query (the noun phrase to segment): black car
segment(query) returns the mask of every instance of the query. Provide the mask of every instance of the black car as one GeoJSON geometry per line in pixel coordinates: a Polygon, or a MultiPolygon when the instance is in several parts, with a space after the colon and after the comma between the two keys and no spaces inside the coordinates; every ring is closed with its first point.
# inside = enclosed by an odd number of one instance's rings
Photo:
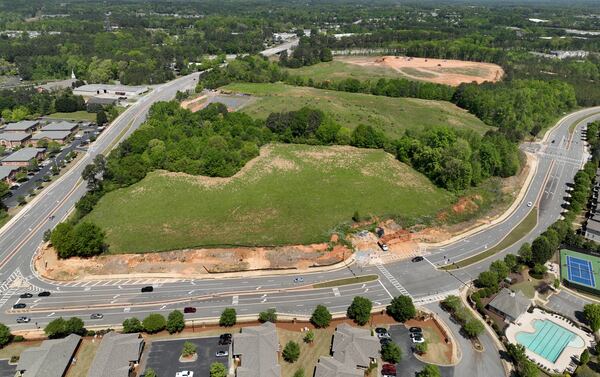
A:
{"type": "Polygon", "coordinates": [[[220,338],[218,344],[221,345],[228,345],[232,343],[232,339],[230,338],[220,338]]]}
{"type": "Polygon", "coordinates": [[[380,334],[386,333],[388,332],[387,329],[379,327],[375,329],[375,333],[380,334]]]}
{"type": "Polygon", "coordinates": [[[194,307],[185,307],[184,309],[184,313],[194,313],[196,312],[196,308],[194,307]]]}
{"type": "Polygon", "coordinates": [[[18,303],[13,305],[13,309],[22,309],[26,307],[26,304],[24,303],[18,303]]]}
{"type": "Polygon", "coordinates": [[[410,261],[415,262],[419,262],[424,260],[424,257],[420,256],[417,256],[411,259],[413,260],[410,261]]]}
{"type": "Polygon", "coordinates": [[[422,333],[422,328],[418,327],[410,327],[409,330],[410,333],[422,333]]]}
{"type": "Polygon", "coordinates": [[[153,286],[146,286],[141,288],[141,292],[153,292],[153,286]]]}
{"type": "Polygon", "coordinates": [[[380,345],[383,346],[388,345],[386,344],[392,343],[392,339],[388,338],[380,338],[379,341],[380,341],[380,345]]]}
{"type": "Polygon", "coordinates": [[[29,293],[24,293],[19,296],[21,298],[29,298],[33,297],[33,294],[29,293]]]}
{"type": "Polygon", "coordinates": [[[38,293],[38,297],[46,297],[51,295],[51,292],[47,291],[43,291],[43,292],[38,293]]]}

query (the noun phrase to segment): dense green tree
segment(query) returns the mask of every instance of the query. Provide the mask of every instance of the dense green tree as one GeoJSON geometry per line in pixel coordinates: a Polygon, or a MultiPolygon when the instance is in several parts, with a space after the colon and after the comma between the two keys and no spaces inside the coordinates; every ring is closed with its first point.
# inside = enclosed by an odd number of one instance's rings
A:
{"type": "Polygon", "coordinates": [[[436,365],[428,364],[421,370],[417,374],[418,377],[441,377],[441,373],[439,369],[436,365]]]}
{"type": "Polygon", "coordinates": [[[362,326],[366,324],[369,320],[371,316],[372,302],[368,299],[360,296],[356,296],[347,310],[347,316],[352,319],[358,324],[362,326]]]}
{"type": "Polygon", "coordinates": [[[401,295],[392,299],[391,303],[387,306],[386,310],[389,315],[393,317],[396,321],[400,322],[404,322],[415,317],[416,313],[416,310],[411,298],[408,296],[401,295]]]}
{"type": "Polygon", "coordinates": [[[299,344],[293,341],[288,341],[285,346],[283,350],[282,355],[285,361],[289,363],[293,363],[298,360],[298,359],[300,355],[300,349],[299,344]]]}
{"type": "Polygon", "coordinates": [[[396,364],[400,361],[402,356],[402,352],[399,346],[396,343],[390,342],[381,347],[381,356],[384,361],[391,363],[396,364]]]}
{"type": "Polygon", "coordinates": [[[520,248],[518,252],[519,257],[522,262],[526,264],[532,264],[533,262],[533,254],[531,246],[529,243],[524,243],[520,248]]]}
{"type": "Polygon", "coordinates": [[[83,321],[77,317],[73,317],[67,320],[60,317],[48,323],[48,324],[44,329],[45,334],[52,339],[57,338],[61,338],[65,337],[70,334],[85,335],[85,330],[83,321]]]}
{"type": "Polygon", "coordinates": [[[13,336],[12,335],[9,328],[5,325],[4,324],[0,324],[0,347],[4,347],[6,345],[11,341],[13,336]]]}
{"type": "Polygon", "coordinates": [[[155,371],[151,368],[147,368],[144,373],[144,376],[147,377],[158,377],[155,371]]]}
{"type": "Polygon", "coordinates": [[[210,366],[210,377],[227,377],[227,370],[224,364],[223,364],[219,362],[212,362],[210,366]]]}
{"type": "Polygon", "coordinates": [[[230,327],[236,324],[237,320],[237,316],[236,311],[234,308],[225,308],[222,313],[220,317],[219,324],[220,326],[229,327],[230,327]]]}
{"type": "Polygon", "coordinates": [[[182,312],[178,310],[173,310],[168,316],[166,326],[167,331],[171,334],[183,331],[185,327],[185,323],[184,316],[182,312]]]}
{"type": "Polygon", "coordinates": [[[150,334],[159,332],[165,329],[166,325],[166,321],[163,315],[157,313],[153,313],[144,318],[145,319],[141,322],[145,332],[150,333],[150,334]]]}
{"type": "Polygon", "coordinates": [[[122,325],[123,327],[123,333],[135,333],[140,332],[144,330],[142,324],[138,318],[133,317],[124,320],[122,325]]]}
{"type": "Polygon", "coordinates": [[[328,327],[331,321],[332,316],[328,309],[323,305],[318,304],[312,314],[310,320],[313,325],[318,328],[324,328],[328,327]]]}
{"type": "Polygon", "coordinates": [[[483,333],[484,329],[484,325],[477,319],[473,318],[469,320],[464,324],[463,328],[468,337],[474,338],[478,336],[483,333]]]}
{"type": "Polygon", "coordinates": [[[276,308],[271,308],[261,312],[260,311],[258,319],[262,323],[266,322],[270,322],[275,323],[277,320],[276,308]]]}
{"type": "Polygon", "coordinates": [[[597,332],[600,328],[600,304],[585,304],[583,313],[586,321],[589,325],[593,332],[597,332]]]}

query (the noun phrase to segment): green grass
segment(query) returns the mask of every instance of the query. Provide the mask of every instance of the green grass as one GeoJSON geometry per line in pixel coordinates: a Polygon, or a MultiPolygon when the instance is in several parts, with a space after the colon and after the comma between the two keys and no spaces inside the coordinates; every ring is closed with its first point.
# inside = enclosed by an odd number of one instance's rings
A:
{"type": "Polygon", "coordinates": [[[313,287],[316,288],[325,288],[341,286],[368,282],[378,280],[378,275],[366,275],[362,276],[353,277],[329,281],[322,283],[314,284],[313,287]]]}
{"type": "Polygon", "coordinates": [[[230,179],[219,179],[152,171],[144,180],[129,187],[111,192],[104,196],[87,218],[95,222],[106,230],[111,253],[160,251],[204,246],[305,244],[327,241],[334,230],[341,224],[350,222],[354,212],[358,211],[363,216],[373,215],[390,216],[397,215],[419,222],[432,218],[455,199],[454,195],[436,187],[425,177],[381,150],[358,149],[350,147],[330,147],[299,145],[273,145],[263,148],[261,157],[251,161],[239,174],[230,179]]]}
{"type": "Polygon", "coordinates": [[[425,129],[429,127],[440,125],[447,125],[462,129],[472,130],[481,134],[491,129],[476,117],[448,102],[407,98],[395,98],[365,94],[316,89],[312,88],[291,86],[279,83],[273,84],[259,84],[240,83],[228,85],[222,89],[259,96],[258,100],[244,107],[241,111],[257,118],[266,119],[270,113],[297,110],[304,106],[320,109],[326,113],[345,128],[353,129],[360,124],[368,124],[382,131],[391,138],[396,138],[400,136],[408,129],[425,129]]]}
{"type": "Polygon", "coordinates": [[[533,208],[523,220],[503,239],[493,247],[486,250],[485,251],[473,256],[459,261],[451,265],[445,266],[440,269],[444,270],[452,270],[468,266],[481,261],[500,252],[518,241],[527,235],[537,224],[537,215],[538,213],[537,208],[533,208]]]}
{"type": "Polygon", "coordinates": [[[299,331],[292,331],[280,328],[277,330],[279,342],[283,348],[288,341],[294,341],[298,343],[300,347],[300,355],[297,361],[293,363],[289,363],[285,361],[280,360],[282,377],[292,377],[297,370],[303,368],[306,376],[312,376],[315,367],[318,362],[319,357],[324,356],[329,356],[334,329],[333,325],[328,328],[311,330],[315,333],[315,338],[312,344],[308,344],[303,341],[305,334],[299,331]]]}
{"type": "Polygon", "coordinates": [[[312,78],[314,82],[332,81],[334,82],[349,78],[357,79],[361,81],[368,80],[377,80],[381,78],[398,78],[403,76],[393,68],[382,66],[362,66],[337,60],[329,62],[325,62],[309,66],[287,70],[291,75],[312,78]]]}
{"type": "Polygon", "coordinates": [[[560,249],[560,266],[561,278],[575,284],[579,284],[577,282],[572,280],[568,279],[568,270],[567,266],[566,257],[569,256],[579,259],[589,261],[591,264],[594,277],[595,287],[588,287],[591,289],[597,290],[599,286],[600,282],[600,257],[582,253],[567,249],[560,249]]]}
{"type": "Polygon", "coordinates": [[[96,113],[89,113],[86,111],[78,111],[70,113],[63,113],[59,112],[47,115],[46,118],[57,119],[64,119],[76,121],[83,121],[96,122],[96,113]]]}
{"type": "Polygon", "coordinates": [[[90,339],[83,339],[80,345],[76,355],[76,363],[69,368],[67,372],[66,377],[86,377],[90,368],[97,351],[101,342],[100,338],[93,341],[90,339]]]}

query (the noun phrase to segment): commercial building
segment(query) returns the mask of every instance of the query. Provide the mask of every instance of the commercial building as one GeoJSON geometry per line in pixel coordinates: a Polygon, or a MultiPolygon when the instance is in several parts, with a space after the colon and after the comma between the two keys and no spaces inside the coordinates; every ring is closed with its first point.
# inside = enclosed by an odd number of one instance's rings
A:
{"type": "Polygon", "coordinates": [[[58,142],[60,144],[64,144],[71,135],[73,133],[70,131],[42,131],[32,135],[31,140],[34,142],[38,142],[43,140],[52,141],[58,142]]]}
{"type": "Polygon", "coordinates": [[[507,288],[503,288],[488,304],[488,308],[501,316],[508,322],[514,322],[524,313],[528,310],[532,302],[520,291],[514,292],[507,288]]]}
{"type": "Polygon", "coordinates": [[[100,84],[89,84],[78,87],[73,90],[73,95],[80,95],[86,97],[94,97],[100,95],[112,95],[118,97],[138,97],[145,93],[150,89],[146,86],[130,86],[122,85],[100,84]]]}
{"type": "Polygon", "coordinates": [[[23,132],[32,133],[39,128],[40,122],[36,120],[32,121],[25,120],[21,121],[12,123],[7,123],[0,131],[7,132],[23,132]]]}
{"type": "Polygon", "coordinates": [[[73,132],[78,128],[78,124],[76,123],[64,121],[59,121],[61,122],[53,122],[46,125],[41,128],[41,131],[68,131],[73,132]]]}
{"type": "Polygon", "coordinates": [[[260,326],[243,328],[241,333],[233,334],[233,353],[234,357],[239,359],[239,364],[236,370],[236,377],[281,377],[281,368],[278,362],[279,343],[276,328],[274,324],[270,322],[266,322],[260,326]]]}
{"type": "Polygon", "coordinates": [[[45,157],[45,148],[24,148],[19,150],[0,160],[0,165],[4,166],[23,167],[27,167],[33,160],[42,161],[45,157]]]}
{"type": "Polygon", "coordinates": [[[104,336],[86,377],[129,377],[130,373],[139,362],[145,342],[139,333],[131,334],[119,334],[114,332],[110,332],[104,335],[104,336]]]}
{"type": "Polygon", "coordinates": [[[72,334],[63,339],[45,340],[39,347],[29,348],[22,352],[19,359],[16,370],[18,376],[27,377],[64,377],[75,353],[81,341],[81,336],[72,334]]]}
{"type": "Polygon", "coordinates": [[[8,148],[12,148],[24,146],[29,139],[31,138],[31,134],[24,132],[4,132],[0,134],[0,145],[8,148]]]}

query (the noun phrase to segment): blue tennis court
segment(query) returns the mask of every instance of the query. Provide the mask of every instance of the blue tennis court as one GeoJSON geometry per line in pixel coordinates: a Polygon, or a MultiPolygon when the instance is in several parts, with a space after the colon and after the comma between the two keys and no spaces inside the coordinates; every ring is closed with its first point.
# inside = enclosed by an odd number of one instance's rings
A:
{"type": "Polygon", "coordinates": [[[595,289],[595,281],[593,273],[592,265],[590,261],[567,255],[566,259],[568,271],[568,280],[572,281],[572,282],[590,287],[595,289]]]}

